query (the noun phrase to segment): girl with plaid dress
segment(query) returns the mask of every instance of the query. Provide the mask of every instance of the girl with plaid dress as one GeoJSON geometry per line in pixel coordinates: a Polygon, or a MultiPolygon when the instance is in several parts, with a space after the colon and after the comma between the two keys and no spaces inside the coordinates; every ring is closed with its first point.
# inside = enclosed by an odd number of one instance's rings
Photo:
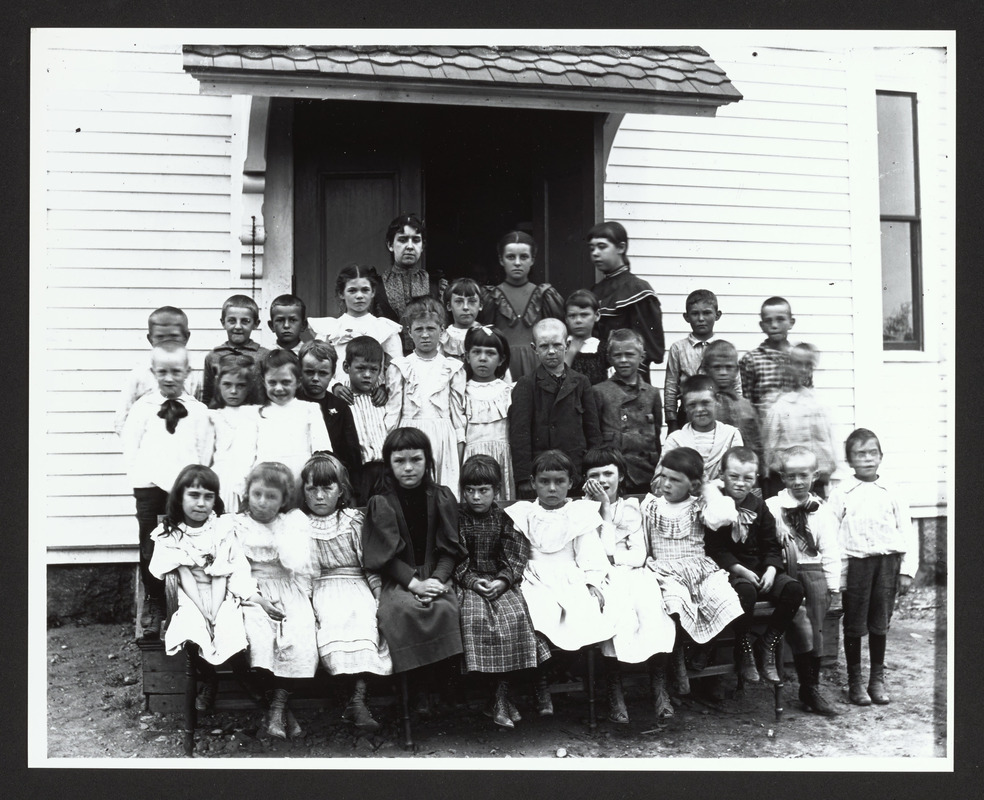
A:
{"type": "MultiPolygon", "coordinates": [[[[701,504],[698,498],[704,467],[701,455],[687,446],[664,451],[661,472],[657,478],[662,496],[647,495],[641,504],[647,551],[646,566],[657,574],[667,611],[681,629],[698,645],[707,643],[743,613],[738,596],[730,585],[727,573],[705,554],[701,504]]],[[[684,659],[685,637],[678,631],[672,657],[678,694],[688,694],[690,690],[684,659]]],[[[666,681],[658,666],[653,685],[666,681]]]]}
{"type": "Polygon", "coordinates": [[[477,454],[469,458],[462,467],[461,485],[463,500],[459,512],[459,535],[468,552],[467,558],[459,564],[455,571],[464,653],[464,670],[488,673],[495,677],[495,689],[489,713],[496,725],[511,729],[521,717],[509,696],[508,673],[534,667],[550,658],[549,645],[535,634],[527,606],[519,587],[529,556],[529,543],[516,529],[494,499],[502,484],[502,472],[497,462],[488,455],[477,454]]]}

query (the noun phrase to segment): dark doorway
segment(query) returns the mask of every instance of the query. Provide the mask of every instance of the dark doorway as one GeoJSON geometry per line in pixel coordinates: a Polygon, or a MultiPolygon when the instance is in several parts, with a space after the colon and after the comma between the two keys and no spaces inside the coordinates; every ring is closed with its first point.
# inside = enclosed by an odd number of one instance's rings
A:
{"type": "Polygon", "coordinates": [[[422,212],[429,231],[424,263],[432,274],[473,277],[483,284],[501,281],[495,247],[498,238],[514,228],[530,232],[541,247],[531,280],[552,282],[563,295],[595,282],[583,236],[595,219],[600,182],[601,124],[604,115],[579,112],[344,101],[296,101],[294,110],[295,218],[295,291],[307,302],[312,315],[339,314],[333,288],[338,270],[350,261],[373,264],[382,273],[391,263],[384,244],[386,224],[399,212],[422,212]]]}

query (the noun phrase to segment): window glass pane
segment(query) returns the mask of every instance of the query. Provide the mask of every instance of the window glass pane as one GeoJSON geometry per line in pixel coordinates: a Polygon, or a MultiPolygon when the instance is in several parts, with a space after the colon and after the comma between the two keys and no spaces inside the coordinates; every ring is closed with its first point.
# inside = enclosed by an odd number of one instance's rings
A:
{"type": "Polygon", "coordinates": [[[916,181],[913,126],[913,97],[908,95],[879,94],[877,96],[877,110],[880,202],[881,216],[891,215],[916,216],[916,181]]]}
{"type": "Polygon", "coordinates": [[[904,222],[890,222],[882,221],[881,226],[882,280],[883,286],[883,339],[885,343],[915,342],[913,319],[913,278],[911,254],[911,224],[904,222]]]}

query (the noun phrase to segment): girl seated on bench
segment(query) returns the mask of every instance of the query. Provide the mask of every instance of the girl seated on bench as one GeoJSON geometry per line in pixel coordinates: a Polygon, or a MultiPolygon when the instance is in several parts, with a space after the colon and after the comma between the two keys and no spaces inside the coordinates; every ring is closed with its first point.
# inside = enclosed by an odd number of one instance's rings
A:
{"type": "Polygon", "coordinates": [[[168,624],[164,639],[167,655],[176,655],[188,641],[198,646],[197,669],[205,678],[205,683],[196,701],[197,710],[208,710],[214,702],[217,680],[214,665],[220,665],[247,647],[242,612],[227,592],[228,575],[233,571],[233,556],[238,547],[234,537],[220,525],[216,512],[222,512],[218,477],[212,469],[198,464],[186,466],[179,474],[170,492],[162,525],[153,532],[154,552],[149,565],[150,573],[160,579],[175,571],[179,579],[178,606],[168,624]]]}
{"type": "MultiPolygon", "coordinates": [[[[363,531],[364,567],[381,575],[382,581],[377,617],[380,632],[388,644],[395,674],[415,670],[416,688],[415,709],[424,716],[431,712],[429,687],[434,688],[435,669],[419,670],[445,661],[462,652],[458,602],[451,586],[451,576],[457,564],[467,556],[458,535],[458,505],[449,488],[434,483],[435,462],[428,434],[416,428],[403,427],[392,430],[384,440],[382,456],[388,468],[386,492],[369,498],[363,531]]],[[[449,673],[451,664],[443,664],[442,672],[449,673]]]]}
{"type": "MultiPolygon", "coordinates": [[[[728,574],[705,554],[702,515],[703,502],[698,498],[704,470],[703,459],[697,451],[687,446],[664,451],[660,473],[655,478],[662,496],[647,495],[641,504],[648,556],[645,564],[657,574],[667,611],[676,620],[678,628],[672,661],[677,693],[688,694],[690,690],[684,658],[684,646],[688,638],[699,646],[708,643],[732,621],[742,616],[743,610],[738,596],[729,584],[728,574]]],[[[658,665],[653,677],[654,689],[665,695],[665,675],[658,665]]],[[[665,719],[673,715],[672,708],[667,701],[656,714],[665,719]]]]}
{"type": "Polygon", "coordinates": [[[334,455],[318,452],[306,463],[301,472],[302,491],[301,508],[308,516],[314,573],[313,577],[312,600],[317,626],[317,644],[321,663],[330,674],[354,675],[354,692],[342,716],[361,730],[372,733],[379,729],[366,704],[366,674],[389,675],[393,671],[387,643],[380,635],[376,621],[377,603],[382,588],[379,574],[365,570],[362,555],[362,532],[364,512],[352,507],[354,494],[346,468],[334,455]]]}
{"type": "MultiPolygon", "coordinates": [[[[537,496],[537,501],[519,501],[506,509],[506,513],[530,543],[530,557],[523,575],[521,590],[528,606],[535,630],[560,649],[572,651],[610,639],[615,632],[615,620],[605,612],[605,599],[601,588],[609,570],[609,563],[597,531],[603,522],[598,510],[598,503],[590,500],[570,500],[567,496],[577,477],[573,461],[561,450],[547,450],[533,459],[531,483],[537,496]]],[[[541,716],[554,713],[547,684],[545,668],[540,664],[535,685],[538,710],[541,716]]]]}

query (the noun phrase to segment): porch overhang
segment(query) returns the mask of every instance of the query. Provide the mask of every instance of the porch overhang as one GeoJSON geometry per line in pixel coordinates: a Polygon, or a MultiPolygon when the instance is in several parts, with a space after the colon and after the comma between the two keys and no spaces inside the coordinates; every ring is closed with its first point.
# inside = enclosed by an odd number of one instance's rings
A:
{"type": "Polygon", "coordinates": [[[619,114],[632,113],[713,116],[719,106],[739,101],[743,97],[703,48],[692,46],[641,47],[448,47],[185,45],[183,49],[184,69],[199,81],[201,93],[322,99],[548,109],[619,114]]]}

